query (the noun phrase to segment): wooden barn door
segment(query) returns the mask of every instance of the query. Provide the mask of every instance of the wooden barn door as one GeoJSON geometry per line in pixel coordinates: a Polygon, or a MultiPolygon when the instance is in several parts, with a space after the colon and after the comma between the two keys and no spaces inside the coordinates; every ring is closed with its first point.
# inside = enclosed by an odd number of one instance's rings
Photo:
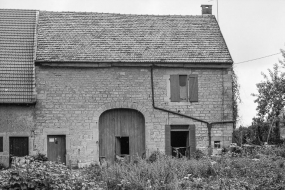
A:
{"type": "Polygon", "coordinates": [[[109,161],[114,162],[115,156],[116,154],[120,156],[126,156],[127,153],[130,156],[136,156],[134,155],[142,156],[145,152],[145,123],[144,116],[139,112],[135,110],[129,109],[113,109],[105,112],[100,116],[99,123],[99,139],[100,145],[99,143],[100,158],[104,158],[109,161]]]}
{"type": "Polygon", "coordinates": [[[29,138],[27,137],[11,137],[9,138],[10,142],[10,155],[15,156],[21,157],[24,156],[29,155],[29,138]]]}
{"type": "Polygon", "coordinates": [[[65,136],[63,135],[48,135],[47,140],[47,156],[49,161],[55,161],[53,162],[59,161],[65,164],[66,162],[66,143],[65,136]]]}

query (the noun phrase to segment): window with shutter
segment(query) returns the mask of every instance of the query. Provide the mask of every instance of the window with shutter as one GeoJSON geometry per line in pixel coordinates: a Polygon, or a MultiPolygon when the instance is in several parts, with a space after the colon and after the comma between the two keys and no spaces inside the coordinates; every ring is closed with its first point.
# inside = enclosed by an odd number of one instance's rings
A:
{"type": "Polygon", "coordinates": [[[170,78],[170,96],[171,102],[187,102],[185,101],[194,102],[198,102],[198,75],[194,74],[192,74],[188,76],[186,75],[171,75],[170,78]]]}

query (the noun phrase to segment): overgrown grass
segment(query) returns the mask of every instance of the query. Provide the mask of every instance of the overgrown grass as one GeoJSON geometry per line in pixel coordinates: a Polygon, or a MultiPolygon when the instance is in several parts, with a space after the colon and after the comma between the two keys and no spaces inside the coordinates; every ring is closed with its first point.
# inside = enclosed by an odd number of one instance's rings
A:
{"type": "Polygon", "coordinates": [[[161,154],[157,154],[149,159],[137,159],[133,162],[129,163],[118,163],[110,166],[102,167],[97,165],[93,165],[87,168],[79,170],[70,170],[60,164],[33,160],[23,166],[14,166],[7,170],[0,171],[0,189],[7,189],[17,187],[34,189],[38,188],[43,189],[109,189],[142,190],[146,189],[151,190],[155,190],[198,189],[206,189],[211,190],[232,189],[273,190],[280,190],[285,189],[285,157],[284,159],[285,146],[280,147],[266,147],[255,150],[250,154],[243,153],[239,155],[228,153],[220,157],[211,158],[209,157],[204,157],[198,160],[194,159],[188,160],[185,158],[179,159],[166,156],[161,154]]]}

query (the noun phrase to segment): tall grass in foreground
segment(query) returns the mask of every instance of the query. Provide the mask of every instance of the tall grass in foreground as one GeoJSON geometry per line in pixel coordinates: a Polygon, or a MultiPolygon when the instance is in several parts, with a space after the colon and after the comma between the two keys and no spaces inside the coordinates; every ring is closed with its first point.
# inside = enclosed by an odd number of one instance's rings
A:
{"type": "Polygon", "coordinates": [[[254,150],[250,154],[243,152],[240,154],[236,154],[229,152],[220,157],[203,157],[199,159],[194,159],[188,160],[184,158],[180,159],[174,158],[157,153],[147,159],[137,159],[130,163],[118,163],[104,167],[97,165],[93,165],[83,169],[71,170],[59,163],[48,162],[35,157],[28,156],[25,164],[19,165],[15,164],[10,169],[0,170],[0,189],[67,189],[90,190],[94,189],[135,190],[177,190],[184,189],[229,190],[285,190],[285,146],[280,147],[265,147],[254,150]]]}
{"type": "Polygon", "coordinates": [[[139,159],[133,163],[124,163],[116,164],[102,170],[102,178],[106,183],[109,189],[194,189],[257,189],[263,189],[267,190],[272,189],[285,189],[285,154],[282,154],[285,148],[281,147],[282,148],[264,149],[260,150],[253,155],[250,155],[242,157],[233,157],[232,154],[227,154],[221,157],[213,158],[205,157],[199,160],[192,159],[192,160],[174,158],[159,154],[154,162],[150,162],[147,160],[139,159]]]}

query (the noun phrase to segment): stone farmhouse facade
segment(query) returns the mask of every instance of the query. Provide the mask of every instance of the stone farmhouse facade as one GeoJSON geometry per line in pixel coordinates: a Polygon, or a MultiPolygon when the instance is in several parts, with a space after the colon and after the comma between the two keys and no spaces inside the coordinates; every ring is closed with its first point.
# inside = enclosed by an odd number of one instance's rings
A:
{"type": "MultiPolygon", "coordinates": [[[[232,142],[233,120],[232,69],[233,62],[215,17],[209,13],[197,16],[166,15],[135,15],[82,12],[57,12],[26,10],[0,10],[1,21],[0,80],[0,163],[9,164],[9,155],[22,156],[43,153],[51,160],[60,160],[68,165],[89,164],[105,159],[111,162],[118,156],[133,158],[137,156],[147,157],[154,151],[158,150],[174,156],[191,155],[197,149],[207,152],[212,149],[228,146],[232,142]]],[[[201,7],[207,13],[212,6],[201,7]]]]}

